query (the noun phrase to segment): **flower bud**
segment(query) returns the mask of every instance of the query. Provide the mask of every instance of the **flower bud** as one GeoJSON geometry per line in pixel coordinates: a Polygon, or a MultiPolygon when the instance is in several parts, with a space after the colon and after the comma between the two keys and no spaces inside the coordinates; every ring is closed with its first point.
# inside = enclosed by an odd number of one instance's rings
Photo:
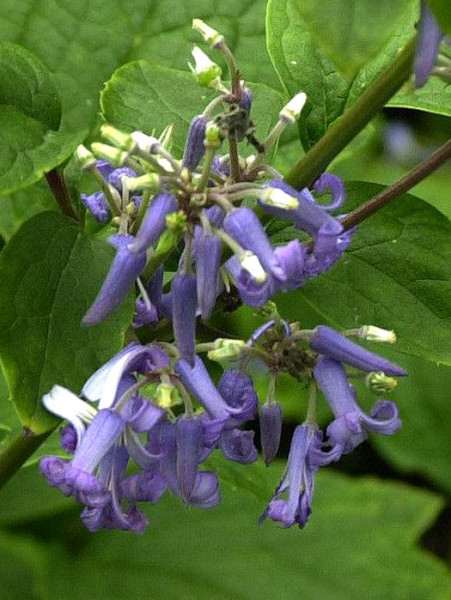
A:
{"type": "Polygon", "coordinates": [[[221,139],[219,133],[219,129],[217,125],[213,122],[209,122],[207,125],[205,135],[204,144],[206,148],[220,149],[221,144],[221,139]]]}
{"type": "Polygon", "coordinates": [[[76,150],[75,156],[79,163],[82,169],[89,169],[96,166],[97,161],[93,154],[83,145],[79,145],[76,150]]]}
{"type": "Polygon", "coordinates": [[[127,152],[133,151],[136,147],[136,143],[130,134],[124,133],[112,126],[107,124],[103,124],[100,129],[101,136],[108,140],[112,144],[116,147],[127,152]]]}
{"type": "Polygon", "coordinates": [[[153,173],[148,173],[139,177],[134,177],[126,178],[126,186],[130,191],[141,190],[150,190],[154,192],[158,191],[160,186],[160,178],[157,174],[153,173]]]}
{"type": "Polygon", "coordinates": [[[204,40],[212,46],[222,42],[225,38],[220,33],[205,23],[200,19],[194,19],[192,22],[192,28],[197,31],[201,34],[204,40]]]}
{"type": "Polygon", "coordinates": [[[306,93],[300,92],[291,99],[282,109],[279,114],[280,119],[285,122],[289,124],[294,124],[298,118],[305,104],[307,98],[306,93]]]}
{"type": "Polygon", "coordinates": [[[158,385],[155,393],[154,400],[161,408],[165,409],[169,409],[175,405],[181,404],[182,400],[180,395],[176,387],[172,383],[168,382],[163,382],[158,385]]]}
{"type": "Polygon", "coordinates": [[[257,256],[250,251],[246,251],[239,257],[239,261],[241,268],[248,272],[256,282],[262,283],[266,281],[267,275],[262,266],[257,256]]]}
{"type": "Polygon", "coordinates": [[[209,58],[198,46],[194,46],[192,53],[195,63],[194,67],[190,62],[188,64],[191,71],[198,84],[203,87],[209,87],[215,89],[220,85],[222,69],[209,58]]]}
{"type": "Polygon", "coordinates": [[[382,395],[386,393],[390,393],[396,388],[397,384],[397,380],[392,377],[388,377],[382,372],[374,372],[368,374],[365,379],[365,384],[373,393],[382,395]]]}
{"type": "Polygon", "coordinates": [[[288,210],[297,209],[299,205],[298,200],[281,189],[269,187],[266,187],[262,192],[260,198],[262,202],[266,205],[288,210]]]}
{"type": "Polygon", "coordinates": [[[158,146],[160,146],[160,141],[153,136],[149,136],[140,131],[135,131],[131,133],[131,137],[141,151],[147,152],[149,153],[153,153],[157,151],[158,146]]]}
{"type": "Polygon", "coordinates": [[[223,360],[234,360],[238,359],[241,353],[242,348],[246,345],[244,341],[239,339],[225,339],[219,338],[214,342],[215,348],[207,353],[208,358],[214,361],[219,362],[223,360]]]}
{"type": "Polygon", "coordinates": [[[387,330],[371,325],[367,325],[360,328],[359,332],[358,337],[367,341],[372,341],[379,342],[388,343],[392,344],[396,342],[397,338],[395,332],[392,330],[387,330]]]}
{"type": "Polygon", "coordinates": [[[115,167],[123,166],[128,157],[128,153],[119,149],[105,144],[99,143],[91,143],[91,149],[94,155],[99,158],[105,159],[109,163],[115,167]]]}
{"type": "Polygon", "coordinates": [[[192,119],[187,136],[186,141],[182,163],[185,168],[193,170],[198,166],[205,152],[204,140],[207,126],[207,119],[202,115],[197,115],[192,119]]]}
{"type": "Polygon", "coordinates": [[[266,465],[268,466],[276,456],[278,452],[281,437],[282,427],[282,406],[277,402],[270,403],[266,402],[262,407],[260,413],[260,425],[261,441],[263,456],[266,465]]]}

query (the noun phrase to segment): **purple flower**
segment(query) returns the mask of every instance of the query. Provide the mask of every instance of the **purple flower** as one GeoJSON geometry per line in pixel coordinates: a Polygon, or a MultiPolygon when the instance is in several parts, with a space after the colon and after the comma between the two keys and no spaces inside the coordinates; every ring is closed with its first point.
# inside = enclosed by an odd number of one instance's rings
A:
{"type": "Polygon", "coordinates": [[[273,278],[269,277],[262,283],[257,282],[249,273],[242,268],[236,256],[233,256],[225,262],[225,267],[233,278],[239,294],[242,301],[249,306],[258,307],[263,306],[272,296],[276,291],[273,278]]]}
{"type": "Polygon", "coordinates": [[[171,296],[173,327],[176,344],[182,358],[186,358],[189,362],[193,363],[195,351],[195,335],[196,323],[197,301],[197,291],[196,279],[193,275],[176,273],[172,281],[171,288],[171,296]]]}
{"type": "Polygon", "coordinates": [[[77,433],[75,427],[70,423],[62,427],[59,432],[60,438],[60,443],[64,450],[70,454],[74,454],[77,444],[77,433]]]}
{"type": "Polygon", "coordinates": [[[318,467],[311,464],[309,460],[309,451],[315,440],[315,430],[308,426],[298,425],[294,432],[289,453],[287,466],[280,482],[276,489],[273,497],[260,518],[260,524],[266,517],[279,522],[285,527],[289,527],[296,523],[301,527],[305,526],[311,512],[311,503],[313,494],[314,474],[318,467]],[[287,499],[285,500],[280,497],[287,492],[287,499]]]}
{"type": "Polygon", "coordinates": [[[243,431],[236,428],[223,431],[219,440],[219,446],[226,458],[235,462],[243,464],[249,464],[256,461],[258,457],[258,454],[253,442],[254,435],[255,435],[253,431],[243,431]]]}
{"type": "Polygon", "coordinates": [[[240,410],[234,416],[230,423],[231,427],[254,418],[258,405],[258,399],[251,377],[236,370],[226,370],[222,376],[218,385],[218,391],[229,407],[240,410]]]}
{"type": "Polygon", "coordinates": [[[196,417],[181,416],[177,421],[176,426],[177,462],[177,480],[179,492],[184,501],[189,502],[194,489],[198,472],[197,469],[200,457],[202,445],[202,422],[196,417]]]}
{"type": "Polygon", "coordinates": [[[175,364],[174,370],[180,377],[182,382],[188,390],[197,400],[207,412],[211,419],[218,421],[225,421],[230,418],[240,414],[242,407],[234,408],[228,405],[216,388],[207,371],[201,359],[195,355],[193,365],[185,359],[179,359],[175,364]]]}
{"type": "Polygon", "coordinates": [[[278,452],[282,430],[282,407],[278,402],[266,403],[262,407],[260,413],[260,424],[261,442],[264,461],[267,466],[273,461],[278,452]]]}
{"type": "Polygon", "coordinates": [[[434,15],[428,6],[426,1],[422,0],[421,5],[421,10],[417,45],[414,63],[415,87],[418,88],[424,86],[432,72],[438,57],[440,44],[443,38],[443,33],[438,24],[434,15]]]}
{"type": "Polygon", "coordinates": [[[197,115],[192,119],[187,136],[185,148],[182,163],[184,167],[193,170],[198,166],[205,152],[204,140],[206,131],[207,119],[202,115],[197,115]]]}
{"type": "Polygon", "coordinates": [[[327,358],[321,358],[314,369],[314,375],[317,382],[327,399],[336,418],[327,429],[327,434],[331,445],[339,447],[344,454],[348,453],[367,438],[367,429],[386,435],[391,435],[402,426],[396,405],[392,402],[386,401],[379,401],[373,407],[369,416],[363,412],[357,403],[354,390],[347,380],[345,370],[340,362],[327,358]]]}
{"type": "Polygon", "coordinates": [[[319,326],[314,329],[314,334],[309,342],[310,346],[314,351],[327,357],[350,365],[367,372],[381,371],[390,376],[406,376],[407,372],[403,368],[396,364],[361,347],[329,327],[323,326],[319,326]]]}
{"type": "Polygon", "coordinates": [[[247,207],[241,207],[228,214],[224,220],[223,225],[224,230],[245,249],[251,251],[257,256],[265,270],[278,280],[285,281],[286,277],[279,263],[269,240],[262,225],[253,210],[247,207]]]}
{"type": "Polygon", "coordinates": [[[288,291],[296,288],[305,283],[305,275],[304,271],[306,259],[306,247],[297,240],[294,240],[286,244],[275,248],[275,254],[286,276],[286,281],[278,286],[283,291],[288,291]]]}
{"type": "Polygon", "coordinates": [[[105,180],[108,181],[109,177],[112,173],[114,171],[114,167],[109,163],[105,160],[101,159],[96,162],[96,168],[100,173],[105,180]]]}
{"type": "Polygon", "coordinates": [[[136,177],[136,173],[133,169],[126,167],[120,167],[122,168],[115,169],[108,175],[107,180],[109,184],[113,185],[120,193],[122,190],[122,184],[121,177],[136,177]]]}
{"type": "Polygon", "coordinates": [[[134,328],[138,328],[144,325],[156,323],[158,319],[157,307],[141,298],[136,300],[135,305],[135,311],[132,324],[134,328]]]}
{"type": "Polygon", "coordinates": [[[96,220],[103,223],[107,221],[109,217],[109,211],[107,203],[105,197],[104,193],[99,191],[100,192],[95,192],[91,195],[81,194],[81,201],[90,212],[94,218],[96,220]]]}
{"type": "Polygon", "coordinates": [[[83,318],[82,323],[86,325],[91,325],[99,323],[108,317],[122,302],[145,266],[146,262],[146,256],[145,252],[131,252],[128,247],[134,240],[133,236],[117,234],[118,235],[111,236],[110,240],[118,249],[115,257],[105,280],[97,297],[83,318]]]}
{"type": "Polygon", "coordinates": [[[314,184],[315,191],[319,194],[323,194],[328,188],[332,195],[332,201],[328,206],[322,205],[323,208],[329,212],[335,211],[342,206],[345,201],[346,197],[345,187],[343,181],[336,175],[329,173],[323,173],[314,184]]]}
{"type": "Polygon", "coordinates": [[[207,319],[211,314],[215,304],[218,293],[219,285],[219,270],[222,252],[222,243],[217,237],[198,226],[195,228],[194,247],[196,268],[197,296],[202,318],[207,319]]]}
{"type": "Polygon", "coordinates": [[[135,241],[129,245],[129,249],[134,252],[138,253],[156,244],[161,235],[166,228],[166,216],[176,211],[178,207],[177,201],[174,196],[167,192],[165,192],[155,196],[147,210],[142,223],[136,235],[135,241]]]}

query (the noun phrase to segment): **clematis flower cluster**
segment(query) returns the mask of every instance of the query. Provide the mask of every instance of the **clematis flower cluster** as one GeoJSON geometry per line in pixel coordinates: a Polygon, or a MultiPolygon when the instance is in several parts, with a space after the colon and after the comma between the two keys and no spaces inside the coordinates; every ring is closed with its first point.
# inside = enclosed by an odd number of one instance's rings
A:
{"type": "Polygon", "coordinates": [[[305,422],[295,430],[285,473],[260,520],[270,518],[287,526],[305,524],[310,513],[315,471],[355,449],[372,431],[391,436],[401,425],[395,404],[387,400],[378,401],[368,415],[360,407],[346,370],[349,366],[367,374],[367,384],[377,393],[390,391],[396,384],[395,377],[406,375],[402,368],[350,341],[349,336],[393,342],[394,336],[382,329],[367,327],[342,334],[322,325],[310,332],[280,318],[271,298],[278,292],[290,292],[332,267],[351,243],[355,230],[346,231],[338,214],[346,198],[344,183],[334,174],[324,173],[311,186],[296,191],[269,165],[270,153],[285,128],[296,123],[307,99],[301,91],[280,110],[278,121],[263,140],[258,140],[252,119],[252,93],[241,78],[223,36],[201,21],[192,23],[212,49],[223,53],[230,68],[231,89],[221,81],[221,69],[196,45],[190,69],[199,84],[215,90],[217,96],[191,121],[182,157],[172,153],[172,124],[157,137],[151,132],[123,132],[106,123],[100,129],[106,143],[94,142],[89,149],[81,145],[76,154],[83,168],[92,174],[101,189],[80,197],[89,215],[112,231],[109,240],[116,250],[109,272],[83,320],[83,326],[94,326],[113,314],[130,292],[136,292],[133,326],[137,338],[90,377],[78,395],[58,385],[42,398],[45,408],[68,422],[61,430],[61,445],[71,457],[45,456],[39,466],[49,483],[84,506],[81,518],[88,529],[116,528],[143,533],[148,523],[139,503],[156,503],[167,491],[176,495],[186,504],[208,509],[220,503],[219,478],[205,463],[216,450],[227,459],[247,466],[258,459],[252,428],[259,406],[251,375],[254,359],[263,364],[269,378],[268,395],[259,412],[260,434],[263,457],[268,466],[277,455],[282,431],[283,408],[276,399],[276,379],[286,371],[314,391],[320,388],[335,416],[323,434],[319,429],[310,402],[305,422]],[[207,321],[215,310],[237,295],[241,302],[272,316],[247,340],[217,338],[214,342],[199,340],[199,320],[207,321]],[[264,225],[273,218],[285,220],[297,234],[291,242],[274,247],[264,225]],[[214,384],[200,353],[227,366],[218,383],[214,384]],[[256,155],[240,156],[240,144],[253,144],[256,155]],[[331,199],[328,204],[318,200],[326,191],[331,199]],[[165,329],[170,335],[159,342],[158,334],[165,329]],[[168,259],[175,267],[165,271],[168,259]]]}

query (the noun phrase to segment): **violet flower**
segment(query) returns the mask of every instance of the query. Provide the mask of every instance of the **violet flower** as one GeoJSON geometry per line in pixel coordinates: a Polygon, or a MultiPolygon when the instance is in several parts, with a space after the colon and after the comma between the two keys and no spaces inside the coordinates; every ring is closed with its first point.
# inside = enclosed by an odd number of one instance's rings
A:
{"type": "Polygon", "coordinates": [[[203,114],[194,117],[191,122],[187,136],[182,163],[185,168],[193,170],[198,166],[205,152],[204,140],[207,126],[207,120],[203,114]]]}
{"type": "Polygon", "coordinates": [[[103,223],[107,221],[109,217],[109,209],[103,192],[99,191],[89,195],[83,194],[82,193],[80,197],[82,202],[92,215],[94,219],[99,222],[103,223]]]}
{"type": "Polygon", "coordinates": [[[314,190],[319,194],[324,194],[328,188],[330,191],[333,199],[329,205],[321,205],[323,209],[329,212],[335,211],[344,204],[346,197],[345,187],[343,181],[336,175],[329,173],[324,173],[314,182],[314,190]]]}
{"type": "Polygon", "coordinates": [[[381,371],[390,376],[406,376],[407,372],[400,366],[359,346],[344,336],[332,329],[326,326],[319,326],[315,328],[313,336],[309,340],[310,347],[316,352],[333,359],[350,365],[367,372],[374,372],[381,371]]]}
{"type": "Polygon", "coordinates": [[[218,385],[218,391],[229,407],[239,410],[230,421],[228,425],[232,427],[254,418],[258,405],[258,398],[251,377],[236,370],[226,370],[220,379],[218,385]]]}
{"type": "Polygon", "coordinates": [[[425,85],[435,66],[438,58],[440,44],[443,38],[443,34],[433,13],[428,6],[426,1],[422,0],[417,45],[413,68],[415,79],[415,87],[419,88],[425,85]]]}
{"type": "Polygon", "coordinates": [[[348,383],[345,371],[341,363],[329,358],[321,358],[315,367],[314,372],[315,379],[326,397],[336,418],[327,428],[327,434],[331,445],[339,447],[344,454],[348,453],[367,438],[367,430],[371,430],[384,435],[392,435],[402,424],[398,416],[397,406],[391,401],[379,401],[373,407],[369,416],[363,411],[357,403],[353,387],[348,383]]]}
{"type": "Polygon", "coordinates": [[[233,256],[226,261],[224,266],[234,280],[242,302],[250,306],[257,307],[264,306],[276,291],[276,289],[273,278],[269,277],[262,283],[258,282],[245,270],[241,266],[236,256],[233,256]]]}
{"type": "Polygon", "coordinates": [[[155,196],[152,200],[150,205],[147,210],[143,220],[135,238],[134,242],[129,245],[129,250],[138,253],[145,250],[150,247],[155,245],[166,228],[166,216],[173,212],[177,211],[178,205],[176,198],[168,192],[164,192],[155,196]]]}
{"type": "Polygon", "coordinates": [[[183,500],[187,502],[190,498],[194,489],[198,472],[197,468],[201,452],[202,442],[202,424],[199,418],[194,417],[182,416],[177,420],[176,425],[177,463],[177,481],[180,494],[183,500]]]}
{"type": "Polygon", "coordinates": [[[176,273],[171,284],[171,296],[173,328],[176,344],[182,358],[185,358],[192,364],[194,360],[195,350],[195,335],[196,323],[197,301],[197,287],[195,275],[176,273]]]}
{"type": "Polygon", "coordinates": [[[86,325],[91,325],[99,323],[105,319],[122,303],[133,284],[144,268],[146,263],[146,256],[145,252],[133,252],[129,250],[129,246],[134,240],[133,236],[119,234],[109,237],[109,240],[118,250],[105,280],[97,297],[83,318],[82,323],[86,325]]]}
{"type": "Polygon", "coordinates": [[[264,461],[267,467],[274,459],[278,452],[282,430],[282,407],[278,402],[266,403],[262,407],[260,413],[260,429],[262,450],[264,461]]]}
{"type": "Polygon", "coordinates": [[[203,319],[207,319],[211,314],[215,305],[219,286],[219,270],[222,252],[222,242],[213,234],[208,232],[198,225],[195,229],[194,242],[194,247],[196,270],[197,294],[201,315],[203,319]]]}
{"type": "Polygon", "coordinates": [[[219,446],[226,458],[235,462],[243,464],[249,464],[256,461],[258,457],[258,452],[254,445],[253,440],[255,435],[254,431],[243,431],[236,428],[223,431],[219,440],[219,446]]]}
{"type": "Polygon", "coordinates": [[[247,207],[241,207],[228,214],[224,220],[223,225],[223,229],[227,233],[245,249],[254,253],[260,261],[264,269],[276,279],[282,281],[286,279],[285,275],[279,263],[269,240],[262,225],[253,210],[247,207]]]}

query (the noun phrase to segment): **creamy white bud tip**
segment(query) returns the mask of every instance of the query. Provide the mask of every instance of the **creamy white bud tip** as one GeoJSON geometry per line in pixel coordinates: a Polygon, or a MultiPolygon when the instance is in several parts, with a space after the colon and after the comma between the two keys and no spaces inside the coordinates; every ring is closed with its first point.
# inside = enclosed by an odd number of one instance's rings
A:
{"type": "Polygon", "coordinates": [[[135,131],[131,134],[131,138],[135,141],[139,148],[141,150],[145,152],[152,152],[153,147],[156,145],[160,145],[160,141],[156,137],[147,135],[140,131],[135,131]]]}
{"type": "Polygon", "coordinates": [[[273,188],[269,187],[265,188],[261,196],[261,200],[268,205],[287,210],[298,209],[299,203],[297,199],[278,188],[273,188]]]}
{"type": "Polygon", "coordinates": [[[192,28],[200,33],[205,41],[210,44],[213,45],[223,40],[223,36],[217,31],[205,23],[200,19],[194,19],[192,22],[192,28]]]}
{"type": "Polygon", "coordinates": [[[359,337],[368,341],[382,342],[387,343],[395,343],[397,339],[395,332],[392,330],[386,330],[372,325],[362,326],[359,332],[359,337]]]}
{"type": "Polygon", "coordinates": [[[251,252],[246,251],[241,256],[239,260],[241,267],[249,273],[257,282],[262,283],[267,280],[267,275],[262,266],[257,256],[251,252]]]}
{"type": "Polygon", "coordinates": [[[306,102],[307,98],[306,94],[304,92],[300,92],[294,96],[280,112],[279,115],[281,119],[289,122],[290,123],[294,123],[298,118],[306,102]]]}

